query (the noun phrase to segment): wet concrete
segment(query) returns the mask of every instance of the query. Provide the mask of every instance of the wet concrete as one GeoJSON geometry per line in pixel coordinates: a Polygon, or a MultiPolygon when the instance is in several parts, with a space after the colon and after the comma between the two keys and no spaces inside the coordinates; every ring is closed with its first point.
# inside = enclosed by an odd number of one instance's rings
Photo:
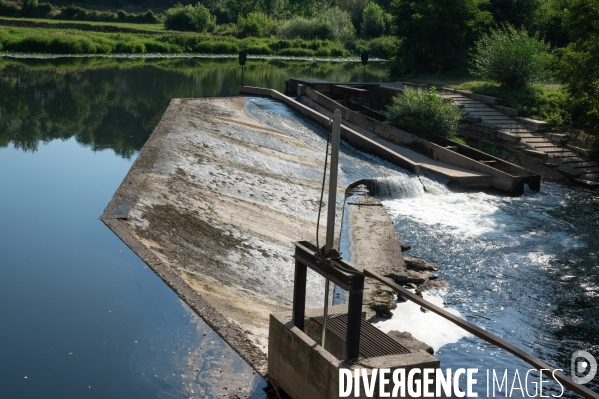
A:
{"type": "MultiPolygon", "coordinates": [[[[324,153],[247,115],[245,110],[246,98],[174,99],[102,216],[102,220],[129,246],[187,303],[257,371],[263,375],[266,371],[269,314],[291,309],[294,266],[292,242],[302,240],[314,241],[324,157],[324,153]]],[[[406,264],[391,220],[379,201],[370,197],[348,198],[349,223],[351,227],[352,259],[359,266],[371,268],[406,284],[414,280],[414,272],[406,264]]],[[[366,303],[384,315],[395,303],[395,294],[369,282],[366,303]]],[[[315,273],[308,272],[307,308],[321,307],[325,281],[315,273]]],[[[337,191],[338,211],[337,220],[341,219],[344,186],[337,191]]],[[[325,222],[322,218],[320,242],[324,242],[325,222]]]]}
{"type": "MultiPolygon", "coordinates": [[[[290,137],[245,115],[243,98],[220,99],[173,99],[160,123],[102,216],[102,220],[259,372],[265,372],[269,313],[290,309],[292,300],[293,273],[292,242],[299,240],[314,240],[323,154],[290,137]]],[[[309,274],[307,306],[320,306],[324,285],[317,274],[309,274]]]]}

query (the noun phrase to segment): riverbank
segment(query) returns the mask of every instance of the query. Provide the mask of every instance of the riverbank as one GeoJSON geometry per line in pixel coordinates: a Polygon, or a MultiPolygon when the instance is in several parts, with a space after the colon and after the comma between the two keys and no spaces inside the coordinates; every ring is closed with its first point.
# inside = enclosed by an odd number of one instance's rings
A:
{"type": "MultiPolygon", "coordinates": [[[[563,90],[559,82],[551,82],[537,83],[523,88],[513,89],[505,88],[495,83],[482,81],[472,75],[467,71],[460,70],[438,75],[426,74],[417,75],[395,76],[396,80],[438,87],[447,87],[460,90],[469,90],[477,94],[500,98],[502,106],[517,109],[519,116],[547,122],[549,129],[561,135],[559,140],[560,144],[565,145],[584,156],[591,158],[599,159],[599,140],[596,134],[598,127],[585,125],[579,120],[580,110],[574,109],[573,104],[567,93],[563,90]]],[[[516,159],[499,146],[478,145],[474,143],[469,143],[492,155],[507,155],[506,160],[512,162],[516,159]]],[[[550,177],[554,175],[549,171],[544,171],[548,178],[559,181],[559,176],[550,177]]],[[[520,165],[525,166],[531,162],[525,162],[520,165]]]]}
{"type": "Polygon", "coordinates": [[[189,53],[204,54],[236,54],[243,50],[251,55],[289,56],[304,57],[340,57],[359,56],[362,51],[369,51],[371,58],[388,59],[394,45],[393,41],[386,37],[368,40],[358,39],[344,42],[316,39],[312,40],[294,39],[290,40],[275,38],[257,38],[249,37],[240,39],[232,36],[197,33],[139,29],[121,26],[117,24],[92,24],[69,22],[22,21],[15,19],[0,18],[0,52],[59,54],[143,54],[150,53],[173,54],[189,53]]]}

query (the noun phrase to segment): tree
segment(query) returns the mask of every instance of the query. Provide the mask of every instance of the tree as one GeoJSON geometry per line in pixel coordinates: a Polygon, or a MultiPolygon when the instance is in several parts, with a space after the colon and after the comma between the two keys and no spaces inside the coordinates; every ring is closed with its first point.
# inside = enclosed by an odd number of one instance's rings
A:
{"type": "Polygon", "coordinates": [[[204,32],[214,27],[216,23],[216,18],[212,16],[209,10],[199,3],[195,7],[190,5],[168,9],[166,14],[166,18],[164,24],[165,28],[173,30],[186,31],[204,32]]]}
{"type": "Polygon", "coordinates": [[[540,80],[545,76],[549,46],[536,36],[530,37],[525,29],[518,30],[509,24],[504,24],[501,29],[491,29],[490,34],[485,34],[476,44],[476,50],[473,60],[474,68],[473,73],[484,79],[494,81],[508,88],[516,88],[523,87],[540,80]]]}
{"type": "Polygon", "coordinates": [[[529,33],[534,33],[533,30],[536,26],[539,15],[539,11],[541,7],[541,2],[538,0],[490,0],[490,9],[493,15],[495,22],[499,25],[507,23],[519,28],[523,27],[529,31],[529,33]]]}
{"type": "Polygon", "coordinates": [[[335,0],[334,5],[340,9],[349,13],[351,17],[351,21],[353,25],[356,30],[360,29],[360,25],[362,21],[362,15],[364,8],[368,5],[369,1],[367,0],[335,0]]]}
{"type": "Polygon", "coordinates": [[[570,96],[575,108],[575,118],[579,118],[594,133],[599,135],[599,0],[564,0],[563,21],[563,27],[570,41],[568,46],[560,50],[560,59],[558,65],[558,74],[570,96]]]}
{"type": "Polygon", "coordinates": [[[375,3],[369,3],[367,7],[363,11],[363,21],[361,25],[361,33],[363,37],[369,38],[378,37],[383,35],[385,31],[385,15],[383,10],[380,6],[375,3]]]}
{"type": "Polygon", "coordinates": [[[483,30],[492,23],[492,15],[487,11],[483,11],[483,6],[488,6],[488,0],[393,0],[391,4],[391,12],[393,19],[393,32],[401,42],[398,48],[398,52],[394,57],[400,72],[440,72],[446,68],[453,67],[466,63],[468,51],[481,34],[483,30]]]}

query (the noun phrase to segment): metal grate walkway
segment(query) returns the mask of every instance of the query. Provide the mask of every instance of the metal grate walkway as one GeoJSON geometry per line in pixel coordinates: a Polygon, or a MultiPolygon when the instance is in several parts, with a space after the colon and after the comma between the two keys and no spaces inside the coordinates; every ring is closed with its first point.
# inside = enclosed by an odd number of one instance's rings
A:
{"type": "MultiPolygon", "coordinates": [[[[395,340],[380,330],[373,326],[365,320],[361,320],[361,328],[359,352],[361,357],[368,358],[398,354],[406,354],[411,352],[395,340]]],[[[327,334],[331,333],[337,336],[340,340],[345,340],[347,329],[348,314],[342,314],[340,315],[331,315],[327,317],[327,334]]],[[[310,318],[315,322],[322,326],[324,321],[323,316],[310,318]]]]}

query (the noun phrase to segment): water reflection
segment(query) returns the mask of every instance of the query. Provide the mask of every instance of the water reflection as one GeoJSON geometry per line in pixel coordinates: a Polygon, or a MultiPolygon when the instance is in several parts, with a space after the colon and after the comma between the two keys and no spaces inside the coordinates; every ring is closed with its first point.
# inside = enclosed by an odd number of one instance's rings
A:
{"type": "MultiPolygon", "coordinates": [[[[141,149],[173,97],[208,97],[236,95],[241,78],[241,72],[236,59],[202,59],[198,58],[154,59],[76,58],[40,59],[22,59],[0,58],[0,146],[12,145],[25,151],[37,151],[40,142],[74,137],[78,143],[91,147],[94,151],[112,148],[118,155],[128,158],[141,149]]],[[[283,90],[285,79],[292,77],[310,77],[338,81],[360,81],[362,69],[358,63],[346,63],[264,60],[250,60],[245,69],[245,84],[283,90]]],[[[371,63],[367,70],[367,80],[382,81],[386,79],[385,66],[381,63],[371,63]]]]}

